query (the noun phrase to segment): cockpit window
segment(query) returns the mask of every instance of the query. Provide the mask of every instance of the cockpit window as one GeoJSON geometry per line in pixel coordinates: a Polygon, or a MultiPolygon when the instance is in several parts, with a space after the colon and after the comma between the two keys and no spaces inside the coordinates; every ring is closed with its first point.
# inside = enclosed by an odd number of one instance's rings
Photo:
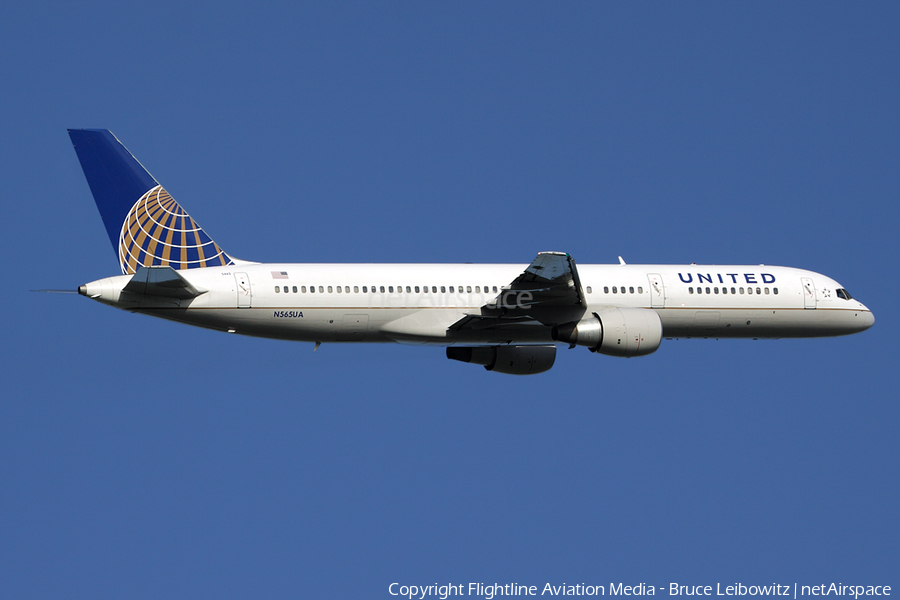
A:
{"type": "Polygon", "coordinates": [[[851,300],[853,298],[847,290],[842,288],[838,288],[836,291],[837,296],[840,298],[847,300],[851,300]]]}

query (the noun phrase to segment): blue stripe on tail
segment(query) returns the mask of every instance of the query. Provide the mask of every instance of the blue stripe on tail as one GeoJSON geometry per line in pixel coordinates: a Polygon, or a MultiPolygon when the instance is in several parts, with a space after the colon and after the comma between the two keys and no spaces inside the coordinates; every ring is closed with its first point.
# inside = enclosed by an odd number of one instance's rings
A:
{"type": "Polygon", "coordinates": [[[234,263],[158,183],[110,131],[97,129],[68,131],[107,231],[118,257],[123,274],[132,274],[141,266],[170,266],[175,269],[183,269],[229,265],[234,263]]]}

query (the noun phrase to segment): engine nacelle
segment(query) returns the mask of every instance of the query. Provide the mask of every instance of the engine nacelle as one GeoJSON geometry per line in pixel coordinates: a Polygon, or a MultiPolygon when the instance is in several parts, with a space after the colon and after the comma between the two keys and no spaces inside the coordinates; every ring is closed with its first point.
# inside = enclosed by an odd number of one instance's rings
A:
{"type": "Polygon", "coordinates": [[[619,308],[606,310],[579,321],[554,327],[552,331],[552,338],[557,341],[566,342],[570,344],[587,346],[591,351],[613,356],[626,357],[641,356],[653,353],[658,349],[662,339],[662,325],[658,314],[653,310],[637,308],[619,308]]]}
{"type": "Polygon", "coordinates": [[[552,345],[505,345],[501,346],[477,347],[450,347],[446,349],[448,358],[465,362],[483,365],[487,370],[507,374],[522,375],[542,373],[550,369],[554,365],[556,354],[556,346],[552,345]]]}

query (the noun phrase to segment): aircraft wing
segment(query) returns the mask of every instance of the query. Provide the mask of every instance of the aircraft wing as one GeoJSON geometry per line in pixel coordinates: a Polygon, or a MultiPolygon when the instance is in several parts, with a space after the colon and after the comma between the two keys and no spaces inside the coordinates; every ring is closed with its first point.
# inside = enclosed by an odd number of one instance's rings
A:
{"type": "Polygon", "coordinates": [[[148,267],[140,266],[136,271],[133,277],[124,287],[123,291],[145,296],[185,299],[194,298],[206,292],[195,287],[170,266],[160,267],[148,267]]]}
{"type": "Polygon", "coordinates": [[[588,307],[578,275],[574,259],[566,253],[556,252],[540,252],[523,273],[502,289],[499,295],[481,308],[480,314],[469,314],[452,325],[450,330],[493,328],[532,323],[545,325],[571,321],[573,313],[582,312],[588,307]]]}

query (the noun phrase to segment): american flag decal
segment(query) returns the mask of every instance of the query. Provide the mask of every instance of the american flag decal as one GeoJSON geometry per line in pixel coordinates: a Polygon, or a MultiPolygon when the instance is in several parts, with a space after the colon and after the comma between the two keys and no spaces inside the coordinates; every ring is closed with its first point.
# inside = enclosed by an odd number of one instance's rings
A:
{"type": "Polygon", "coordinates": [[[273,279],[288,279],[288,273],[284,271],[272,271],[271,274],[273,279]]]}

